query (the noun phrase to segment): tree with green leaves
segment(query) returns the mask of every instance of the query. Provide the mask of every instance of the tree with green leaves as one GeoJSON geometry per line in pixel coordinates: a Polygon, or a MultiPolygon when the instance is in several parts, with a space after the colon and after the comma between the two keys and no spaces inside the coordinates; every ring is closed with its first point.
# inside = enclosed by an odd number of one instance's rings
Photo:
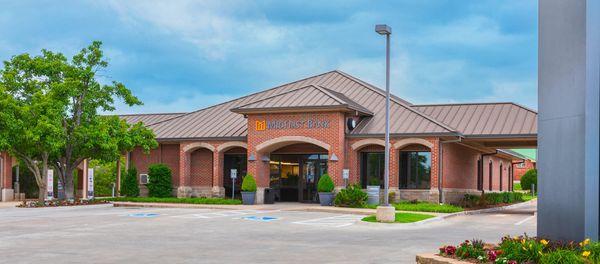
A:
{"type": "Polygon", "coordinates": [[[101,83],[98,79],[97,73],[108,66],[101,49],[101,42],[95,41],[89,46],[83,49],[69,60],[63,54],[43,50],[41,55],[32,57],[28,54],[19,55],[4,63],[4,68],[0,70],[0,149],[8,150],[12,154],[24,161],[36,177],[40,190],[45,187],[46,169],[50,166],[56,169],[60,181],[64,183],[66,199],[74,198],[73,173],[85,159],[95,159],[103,161],[115,161],[124,153],[140,146],[145,152],[157,146],[153,132],[140,123],[130,125],[116,116],[106,116],[99,113],[113,111],[115,99],[123,100],[127,106],[143,104],[122,83],[114,81],[107,84],[101,83]]]}

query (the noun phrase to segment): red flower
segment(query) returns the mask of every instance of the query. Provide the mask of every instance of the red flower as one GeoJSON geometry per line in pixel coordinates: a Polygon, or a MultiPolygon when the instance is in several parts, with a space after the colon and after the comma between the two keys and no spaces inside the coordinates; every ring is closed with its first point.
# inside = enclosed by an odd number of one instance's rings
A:
{"type": "Polygon", "coordinates": [[[452,246],[447,246],[444,248],[444,252],[445,254],[450,256],[455,254],[456,250],[456,247],[452,246]]]}
{"type": "Polygon", "coordinates": [[[492,261],[492,262],[496,260],[497,256],[497,252],[493,250],[488,250],[490,251],[487,251],[488,260],[492,261]]]}

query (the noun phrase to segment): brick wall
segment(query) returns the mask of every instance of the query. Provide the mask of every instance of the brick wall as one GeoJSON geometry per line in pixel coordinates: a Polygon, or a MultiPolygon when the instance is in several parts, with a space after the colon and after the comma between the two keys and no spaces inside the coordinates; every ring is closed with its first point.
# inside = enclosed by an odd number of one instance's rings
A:
{"type": "Polygon", "coordinates": [[[167,165],[171,169],[172,173],[172,182],[174,187],[179,186],[179,144],[169,144],[161,143],[158,148],[151,150],[148,154],[144,153],[141,148],[137,148],[132,151],[130,155],[130,166],[134,166],[138,172],[138,178],[140,174],[148,174],[148,167],[153,164],[162,163],[167,165]]]}
{"type": "Polygon", "coordinates": [[[520,168],[518,167],[518,163],[514,164],[513,163],[514,176],[514,180],[516,181],[520,181],[521,177],[528,171],[532,169],[535,169],[535,163],[530,160],[525,160],[524,165],[526,165],[522,168],[520,168]]]}
{"type": "Polygon", "coordinates": [[[329,145],[328,152],[330,159],[334,153],[338,157],[338,161],[328,161],[328,171],[337,186],[343,185],[342,175],[345,159],[345,115],[342,113],[332,112],[330,113],[306,114],[307,113],[274,114],[256,114],[248,115],[248,155],[255,155],[257,160],[248,163],[248,172],[254,175],[257,179],[257,183],[259,187],[267,187],[269,184],[269,168],[268,163],[262,161],[261,158],[270,154],[270,152],[296,143],[308,143],[306,142],[276,142],[277,139],[284,137],[305,137],[319,141],[329,145]],[[328,128],[307,128],[304,126],[296,128],[256,130],[256,122],[279,120],[285,120],[300,121],[310,119],[325,120],[329,122],[328,128]],[[266,150],[258,153],[257,146],[262,143],[273,143],[273,145],[268,146],[266,150]]]}
{"type": "Polygon", "coordinates": [[[190,186],[212,186],[213,176],[213,152],[205,148],[201,148],[196,150],[191,153],[190,164],[190,186]]]}

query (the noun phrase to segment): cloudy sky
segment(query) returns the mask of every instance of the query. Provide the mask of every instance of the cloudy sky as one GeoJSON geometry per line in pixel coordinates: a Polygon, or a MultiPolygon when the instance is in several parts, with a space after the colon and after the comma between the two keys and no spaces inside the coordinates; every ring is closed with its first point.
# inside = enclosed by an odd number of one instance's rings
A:
{"type": "Polygon", "coordinates": [[[381,87],[384,83],[384,38],[374,32],[374,24],[387,23],[392,27],[392,92],[414,103],[513,101],[537,109],[537,0],[493,1],[252,1],[2,1],[0,12],[0,61],[24,52],[36,54],[44,47],[70,56],[94,40],[102,40],[110,66],[101,76],[125,83],[146,105],[133,108],[118,107],[117,113],[140,113],[190,111],[302,78],[336,69],[341,70],[381,87]]]}

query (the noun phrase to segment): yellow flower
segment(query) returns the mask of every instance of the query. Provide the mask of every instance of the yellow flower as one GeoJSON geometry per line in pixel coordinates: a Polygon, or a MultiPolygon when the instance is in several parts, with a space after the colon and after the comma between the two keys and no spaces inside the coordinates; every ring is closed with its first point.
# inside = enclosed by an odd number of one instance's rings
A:
{"type": "Polygon", "coordinates": [[[588,238],[583,241],[583,245],[588,245],[590,243],[590,239],[588,238]]]}
{"type": "Polygon", "coordinates": [[[545,246],[548,245],[549,242],[547,240],[543,239],[539,242],[545,246]]]}
{"type": "Polygon", "coordinates": [[[582,254],[583,257],[587,257],[592,253],[589,251],[584,251],[582,254]]]}
{"type": "Polygon", "coordinates": [[[521,242],[523,244],[525,244],[526,240],[524,239],[522,239],[521,242]]]}

